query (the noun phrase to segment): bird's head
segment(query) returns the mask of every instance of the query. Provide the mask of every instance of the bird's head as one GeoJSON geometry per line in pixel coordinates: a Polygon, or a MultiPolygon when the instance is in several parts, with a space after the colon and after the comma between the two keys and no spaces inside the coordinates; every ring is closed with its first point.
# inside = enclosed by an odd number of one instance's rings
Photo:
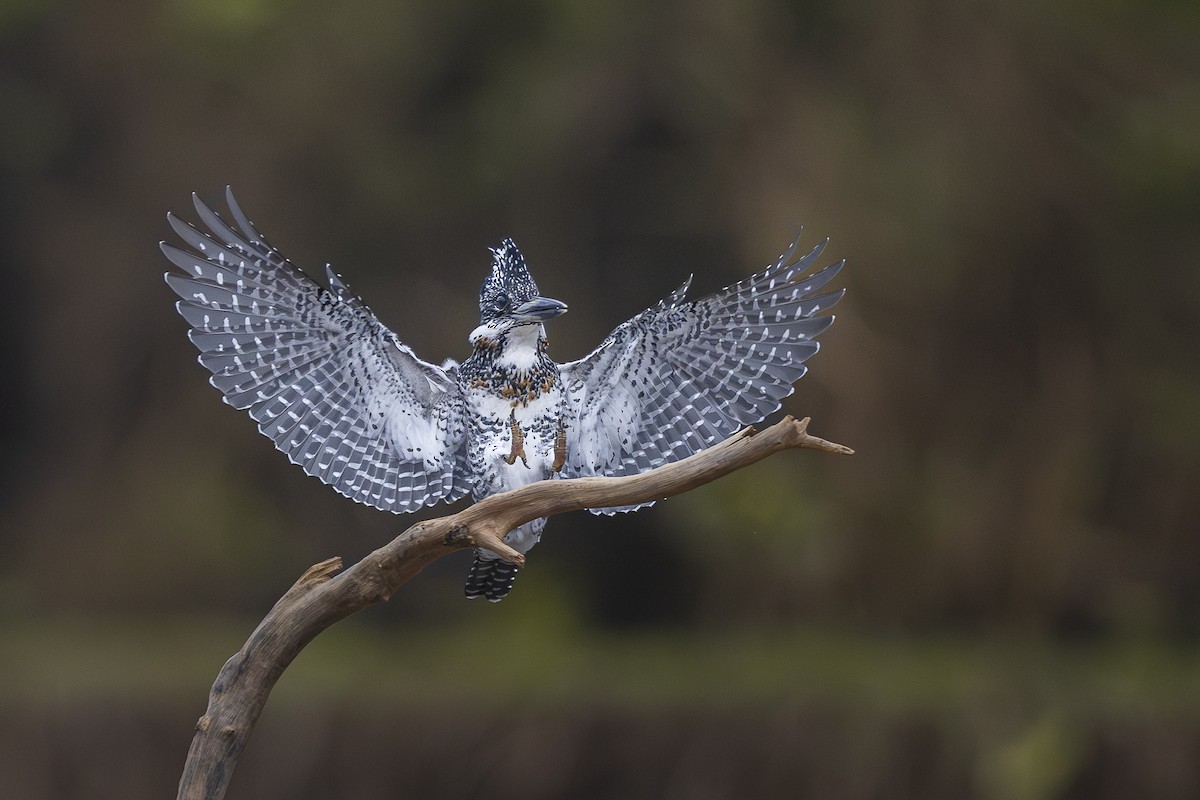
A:
{"type": "Polygon", "coordinates": [[[472,341],[481,337],[495,339],[517,327],[538,325],[565,312],[568,307],[562,302],[541,296],[520,252],[511,239],[505,239],[499,247],[492,249],[493,265],[491,274],[485,279],[480,292],[480,325],[472,335],[472,341]]]}

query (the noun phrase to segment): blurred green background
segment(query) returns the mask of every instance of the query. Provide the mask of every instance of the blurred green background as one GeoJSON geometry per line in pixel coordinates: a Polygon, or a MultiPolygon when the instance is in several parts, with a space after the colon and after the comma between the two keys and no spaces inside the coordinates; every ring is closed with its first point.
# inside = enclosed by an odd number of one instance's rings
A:
{"type": "Polygon", "coordinates": [[[560,361],[583,356],[612,328],[694,273],[702,295],[768,264],[803,222],[808,244],[832,236],[827,260],[849,259],[839,317],[785,411],[814,417],[813,432],[858,449],[851,459],[790,452],[634,516],[555,518],[508,601],[493,607],[462,600],[467,555],[442,560],[386,605],[344,622],[311,644],[281,681],[234,779],[231,798],[613,798],[1180,798],[1200,796],[1200,38],[1196,2],[781,2],[405,2],[7,0],[0,4],[0,398],[0,777],[13,799],[170,797],[213,676],[274,601],[308,565],[334,554],[357,560],[412,522],[354,505],[300,472],[208,385],[162,278],[167,209],[188,215],[191,190],[215,203],[227,182],[271,241],[313,275],[330,260],[390,327],[427,359],[464,358],[490,246],[512,235],[545,292],[572,305],[550,331],[560,361]]]}

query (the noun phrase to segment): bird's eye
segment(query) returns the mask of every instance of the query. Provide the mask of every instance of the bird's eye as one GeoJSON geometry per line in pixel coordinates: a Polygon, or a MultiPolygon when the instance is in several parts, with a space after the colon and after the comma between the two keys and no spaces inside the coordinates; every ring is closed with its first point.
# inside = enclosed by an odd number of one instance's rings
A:
{"type": "Polygon", "coordinates": [[[508,295],[503,293],[498,295],[495,301],[495,305],[498,310],[503,311],[509,307],[510,303],[510,299],[508,295]]]}

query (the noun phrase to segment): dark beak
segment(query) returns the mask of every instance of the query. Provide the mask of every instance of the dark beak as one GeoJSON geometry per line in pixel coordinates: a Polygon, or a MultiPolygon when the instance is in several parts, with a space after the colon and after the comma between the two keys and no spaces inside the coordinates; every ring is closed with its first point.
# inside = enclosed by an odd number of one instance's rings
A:
{"type": "Polygon", "coordinates": [[[543,297],[536,297],[514,308],[512,314],[515,321],[519,323],[534,323],[546,321],[567,312],[567,305],[559,301],[543,297]]]}

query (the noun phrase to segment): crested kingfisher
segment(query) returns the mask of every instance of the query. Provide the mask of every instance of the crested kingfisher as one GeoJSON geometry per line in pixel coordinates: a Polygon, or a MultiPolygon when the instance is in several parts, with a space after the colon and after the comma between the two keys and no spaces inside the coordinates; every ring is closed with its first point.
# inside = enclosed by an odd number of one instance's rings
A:
{"type": "MultiPolygon", "coordinates": [[[[549,356],[544,324],[568,310],[563,302],[541,296],[522,255],[510,238],[492,251],[492,264],[479,295],[480,324],[470,334],[471,355],[464,362],[424,362],[373,314],[328,265],[323,287],[278,253],[255,228],[227,188],[227,218],[192,195],[202,230],[169,213],[167,219],[186,247],[163,242],[159,247],[177,270],[164,277],[180,298],[176,308],[190,325],[189,336],[227,405],[246,410],[261,430],[289,459],[345,496],[378,509],[400,513],[470,495],[475,499],[554,477],[621,476],[639,473],[693,454],[774,412],[806,371],[805,361],[819,350],[815,339],[835,318],[823,313],[840,299],[844,290],[823,291],[845,262],[812,270],[828,240],[797,256],[798,240],[764,270],[704,298],[685,300],[691,277],[665,298],[620,325],[588,356],[560,365],[549,356]]],[[[477,550],[466,584],[466,597],[500,601],[510,592],[518,568],[493,553],[477,550]]],[[[545,518],[520,525],[504,541],[523,554],[540,540],[545,518]]],[[[590,509],[604,515],[636,507],[590,509]]]]}

